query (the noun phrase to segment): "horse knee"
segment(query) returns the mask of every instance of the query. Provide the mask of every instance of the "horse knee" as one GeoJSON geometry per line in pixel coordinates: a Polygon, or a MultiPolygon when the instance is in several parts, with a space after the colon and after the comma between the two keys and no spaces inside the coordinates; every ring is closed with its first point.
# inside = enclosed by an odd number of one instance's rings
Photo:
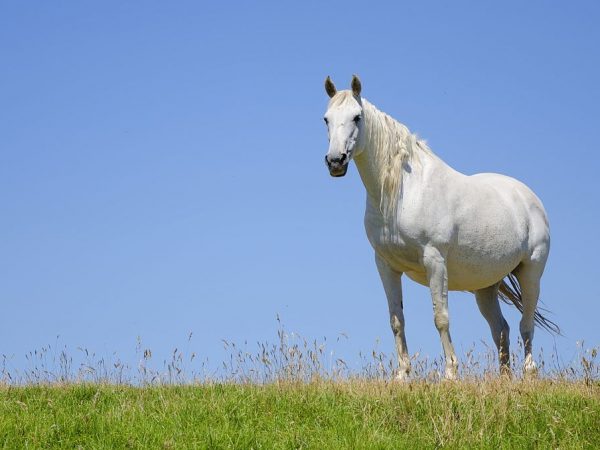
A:
{"type": "Polygon", "coordinates": [[[446,312],[436,311],[434,315],[434,322],[436,327],[440,332],[444,331],[448,331],[449,327],[449,320],[448,313],[446,312]]]}
{"type": "Polygon", "coordinates": [[[401,334],[404,330],[404,320],[398,317],[398,316],[394,314],[390,316],[390,323],[392,331],[395,336],[401,334]]]}

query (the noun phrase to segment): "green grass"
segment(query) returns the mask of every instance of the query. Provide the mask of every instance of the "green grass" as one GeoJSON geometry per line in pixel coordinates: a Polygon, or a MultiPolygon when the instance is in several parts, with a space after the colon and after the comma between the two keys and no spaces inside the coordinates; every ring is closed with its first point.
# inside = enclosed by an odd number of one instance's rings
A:
{"type": "Polygon", "coordinates": [[[405,384],[377,381],[319,381],[308,383],[234,384],[236,383],[139,387],[98,384],[37,385],[0,387],[0,446],[7,448],[337,448],[600,448],[600,384],[596,381],[520,381],[496,379],[450,383],[428,383],[421,381],[405,384]]]}
{"type": "Polygon", "coordinates": [[[259,343],[256,350],[223,341],[229,355],[218,372],[192,354],[185,355],[176,348],[163,364],[139,342],[136,351],[138,363],[133,367],[79,348],[79,358],[70,356],[67,348],[48,346],[26,355],[27,364],[17,370],[6,355],[0,362],[0,448],[79,448],[83,449],[158,448],[312,448],[316,449],[365,448],[415,449],[428,448],[600,448],[600,354],[598,347],[586,349],[578,342],[578,356],[566,365],[555,353],[548,358],[540,352],[537,359],[540,369],[538,379],[523,379],[522,362],[516,353],[511,355],[513,378],[499,377],[495,351],[477,354],[470,349],[460,363],[461,382],[440,382],[443,360],[413,355],[411,383],[391,382],[395,366],[394,357],[374,350],[360,355],[359,363],[348,365],[327,349],[324,342],[310,341],[280,328],[276,344],[259,343]]]}

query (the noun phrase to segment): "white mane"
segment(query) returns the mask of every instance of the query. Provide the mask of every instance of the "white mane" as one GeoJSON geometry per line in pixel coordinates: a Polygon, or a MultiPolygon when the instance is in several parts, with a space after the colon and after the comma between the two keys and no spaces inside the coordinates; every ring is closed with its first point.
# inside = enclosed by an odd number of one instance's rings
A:
{"type": "Polygon", "coordinates": [[[394,214],[397,206],[402,184],[403,166],[406,162],[419,164],[419,153],[424,152],[432,156],[433,154],[424,140],[419,140],[417,136],[409,131],[407,127],[379,110],[365,99],[362,99],[362,103],[364,119],[364,134],[365,138],[364,145],[365,151],[373,151],[375,156],[376,168],[379,177],[382,181],[381,187],[380,208],[384,215],[394,214]]]}
{"type": "Polygon", "coordinates": [[[379,110],[364,98],[356,98],[350,90],[339,91],[331,98],[328,107],[340,107],[353,100],[359,102],[363,108],[364,138],[363,143],[365,151],[375,154],[375,169],[377,173],[378,179],[382,180],[380,195],[380,210],[386,216],[394,214],[398,205],[398,198],[401,194],[403,167],[405,163],[420,164],[419,154],[423,152],[430,155],[434,155],[424,140],[421,140],[404,125],[385,113],[379,110]]]}

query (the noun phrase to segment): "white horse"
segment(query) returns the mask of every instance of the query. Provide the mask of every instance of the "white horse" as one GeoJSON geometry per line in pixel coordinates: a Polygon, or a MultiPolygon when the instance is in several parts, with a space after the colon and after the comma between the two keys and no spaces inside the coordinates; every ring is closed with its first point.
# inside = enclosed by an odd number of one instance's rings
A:
{"type": "Polygon", "coordinates": [[[434,322],[440,336],[446,363],[445,375],[449,380],[457,377],[457,358],[449,335],[448,290],[473,291],[480,311],[489,324],[493,339],[498,349],[501,371],[509,371],[509,327],[501,312],[498,297],[515,305],[522,313],[520,328],[525,353],[524,370],[528,374],[537,371],[532,354],[532,342],[535,322],[548,330],[559,333],[558,327],[537,310],[540,281],[549,252],[550,240],[548,221],[542,203],[528,187],[513,178],[490,173],[467,176],[449,167],[403,125],[379,110],[361,96],[361,83],[355,75],[351,83],[351,90],[337,91],[329,76],[325,82],[325,89],[330,98],[324,120],[328,127],[329,147],[325,160],[331,175],[335,177],[345,176],[350,159],[354,159],[367,193],[366,209],[364,222],[368,239],[375,251],[376,263],[388,301],[391,325],[398,355],[399,368],[397,378],[404,379],[410,373],[410,361],[405,338],[401,280],[403,273],[415,281],[430,288],[434,313],[434,322]]]}

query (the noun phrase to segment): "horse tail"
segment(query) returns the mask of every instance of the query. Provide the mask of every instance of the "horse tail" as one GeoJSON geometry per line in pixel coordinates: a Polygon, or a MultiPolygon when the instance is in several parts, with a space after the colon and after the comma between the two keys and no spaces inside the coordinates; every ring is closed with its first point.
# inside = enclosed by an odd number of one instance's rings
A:
{"type": "MultiPolygon", "coordinates": [[[[514,305],[522,314],[523,311],[523,304],[520,285],[516,277],[511,273],[500,283],[499,290],[499,298],[505,303],[514,305]],[[508,284],[506,279],[508,279],[508,284]]],[[[543,315],[541,311],[546,312],[550,312],[544,308],[537,307],[534,314],[535,324],[544,329],[552,334],[556,334],[561,335],[560,329],[558,325],[543,315]]]]}

